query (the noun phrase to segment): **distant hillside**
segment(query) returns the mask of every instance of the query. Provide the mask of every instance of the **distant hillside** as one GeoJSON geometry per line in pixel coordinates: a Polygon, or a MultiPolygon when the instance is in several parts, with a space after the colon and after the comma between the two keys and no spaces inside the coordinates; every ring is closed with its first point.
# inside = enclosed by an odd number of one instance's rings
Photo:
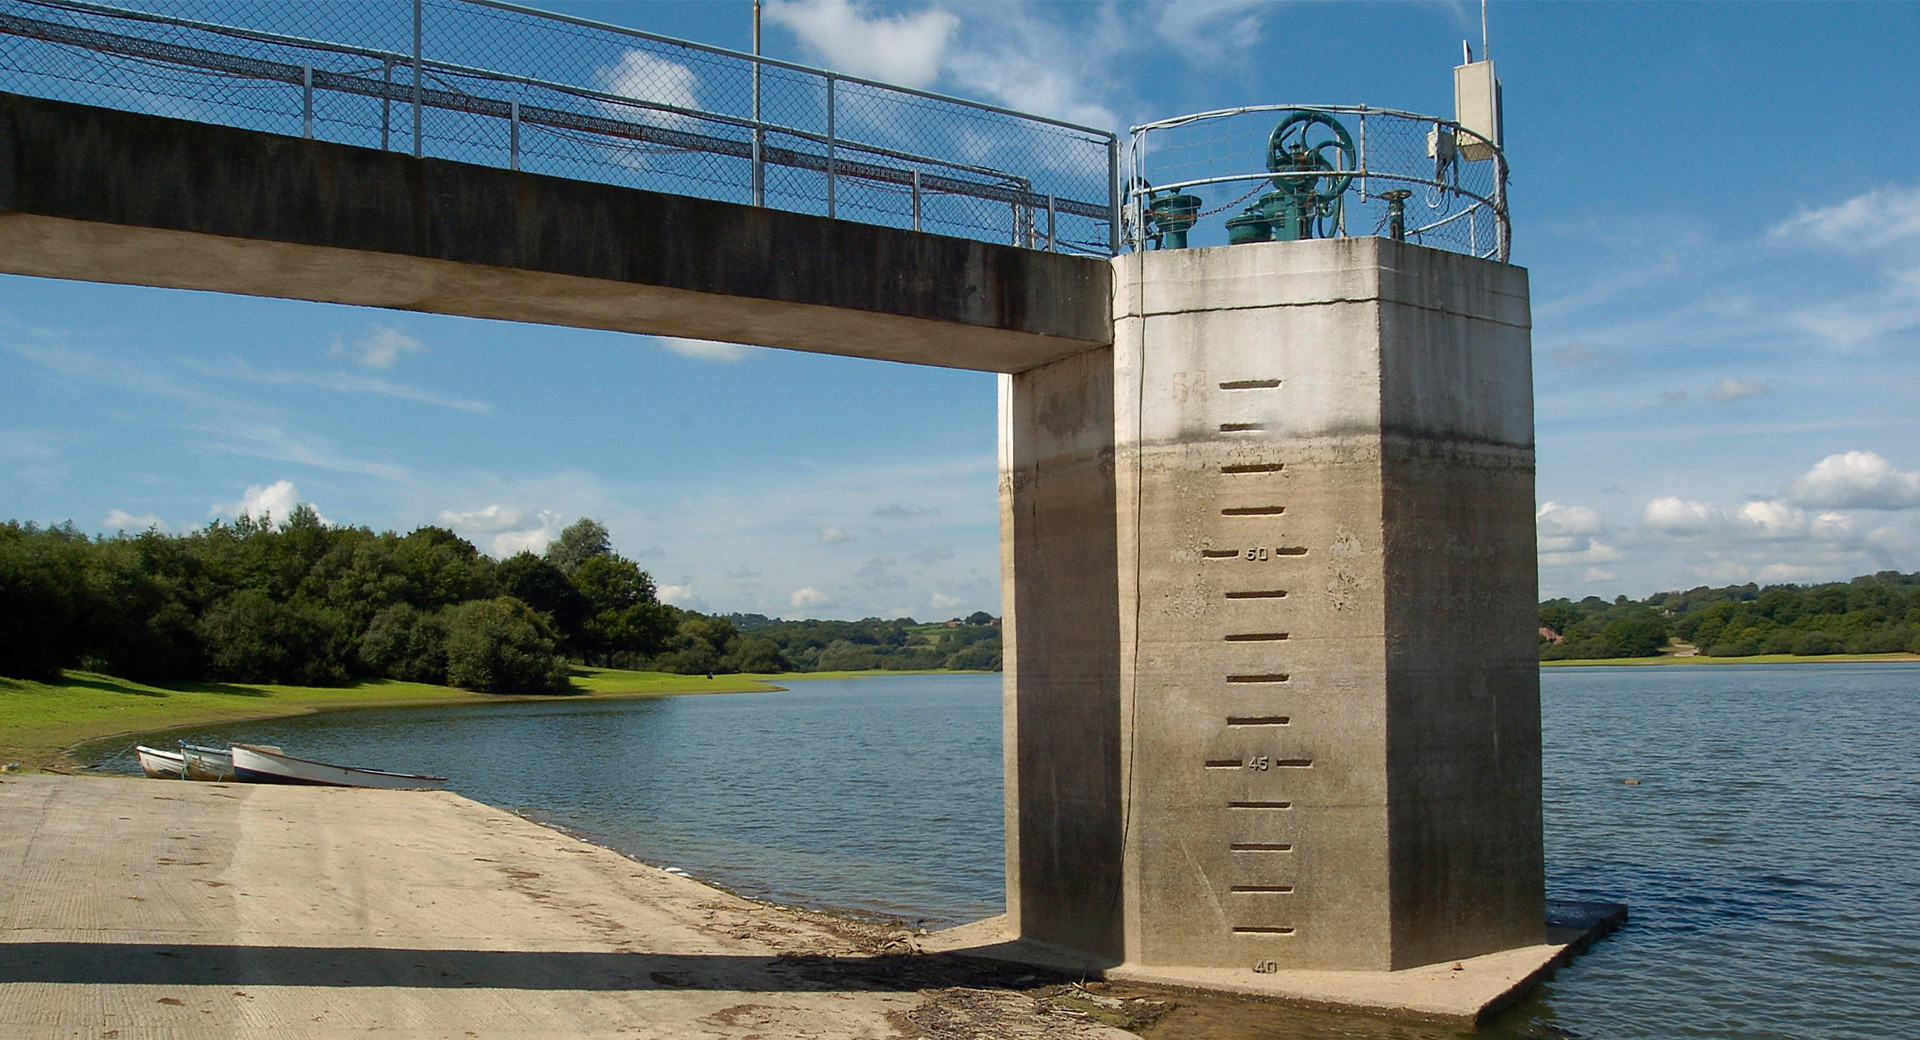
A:
{"type": "Polygon", "coordinates": [[[1675,638],[1698,647],[1703,655],[1737,657],[1771,654],[1813,655],[1908,652],[1920,653],[1920,575],[1886,571],[1841,582],[1813,585],[1741,585],[1659,593],[1642,600],[1586,598],[1577,602],[1562,598],[1540,604],[1540,651],[1542,660],[1645,657],[1656,655],[1675,638]]]}

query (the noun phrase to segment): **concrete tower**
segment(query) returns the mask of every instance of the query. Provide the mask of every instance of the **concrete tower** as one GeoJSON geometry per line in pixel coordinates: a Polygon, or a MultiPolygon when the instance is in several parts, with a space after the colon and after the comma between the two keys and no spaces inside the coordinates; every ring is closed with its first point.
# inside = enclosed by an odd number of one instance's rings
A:
{"type": "Polygon", "coordinates": [[[1372,237],[1132,253],[1113,260],[1115,346],[1003,379],[1001,484],[1009,633],[1006,687],[1009,919],[1024,939],[1094,965],[1210,969],[1251,976],[1301,969],[1389,971],[1544,942],[1529,310],[1525,271],[1508,265],[1372,237]]]}

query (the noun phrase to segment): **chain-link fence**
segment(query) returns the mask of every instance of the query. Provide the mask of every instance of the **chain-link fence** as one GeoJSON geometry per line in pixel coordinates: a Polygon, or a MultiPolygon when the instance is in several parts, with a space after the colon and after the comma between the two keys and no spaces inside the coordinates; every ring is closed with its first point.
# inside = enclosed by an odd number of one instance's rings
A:
{"type": "Polygon", "coordinates": [[[1123,240],[1135,248],[1171,248],[1239,242],[1378,235],[1502,261],[1510,255],[1510,232],[1505,193],[1507,170],[1502,151],[1481,136],[1443,119],[1359,106],[1258,106],[1180,117],[1132,128],[1123,240]]]}
{"type": "Polygon", "coordinates": [[[125,0],[109,5],[69,0],[0,0],[0,90],[480,164],[1024,246],[1106,256],[1118,250],[1118,145],[1108,132],[488,0],[125,0]]]}

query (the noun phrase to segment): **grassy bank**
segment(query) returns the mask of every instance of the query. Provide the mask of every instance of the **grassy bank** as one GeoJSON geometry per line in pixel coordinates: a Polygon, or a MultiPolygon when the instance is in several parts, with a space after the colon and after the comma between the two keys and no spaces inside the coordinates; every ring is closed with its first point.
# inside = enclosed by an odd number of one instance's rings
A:
{"type": "Polygon", "coordinates": [[[1870,662],[1905,662],[1920,661],[1920,655],[1905,653],[1885,654],[1839,654],[1806,656],[1783,654],[1725,657],[1663,655],[1659,657],[1580,659],[1541,661],[1541,667],[1608,666],[1667,666],[1870,662]]]}
{"type": "MultiPolygon", "coordinates": [[[[111,737],[210,724],[351,708],[448,704],[481,704],[553,698],[491,695],[442,686],[384,680],[362,682],[342,688],[212,683],[143,684],[103,674],[69,671],[62,681],[48,683],[0,678],[0,762],[19,762],[25,769],[73,769],[76,764],[64,756],[66,749],[111,737]]],[[[926,672],[831,672],[704,676],[575,666],[572,673],[572,693],[561,697],[594,699],[773,691],[793,681],[934,673],[926,672]]]]}
{"type": "MultiPolygon", "coordinates": [[[[95,673],[67,672],[60,683],[0,679],[0,760],[20,763],[27,768],[72,768],[62,751],[81,743],[122,734],[346,708],[469,703],[480,704],[523,699],[484,694],[448,687],[383,680],[331,688],[249,684],[183,683],[155,686],[95,673]]],[[[778,688],[759,677],[726,675],[713,678],[578,667],[574,673],[574,697],[604,698],[761,691],[778,688]]]]}

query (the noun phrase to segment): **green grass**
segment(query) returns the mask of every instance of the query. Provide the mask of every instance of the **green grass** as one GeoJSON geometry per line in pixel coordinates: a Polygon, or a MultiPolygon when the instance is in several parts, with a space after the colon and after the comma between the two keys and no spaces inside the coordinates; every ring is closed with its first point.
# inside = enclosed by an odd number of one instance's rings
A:
{"type": "Polygon", "coordinates": [[[1577,659],[1541,661],[1541,667],[1596,666],[1630,666],[1768,664],[1789,663],[1920,661],[1920,655],[1908,653],[1890,653],[1886,654],[1840,654],[1809,656],[1786,654],[1759,655],[1740,657],[1710,657],[1703,655],[1676,656],[1672,655],[1644,658],[1577,659]]]}
{"type": "Polygon", "coordinates": [[[965,674],[998,674],[979,670],[937,668],[939,669],[842,671],[792,672],[756,675],[750,677],[765,682],[779,683],[825,679],[862,679],[904,675],[965,674]]]}
{"type": "MultiPolygon", "coordinates": [[[[450,687],[382,680],[329,688],[253,684],[179,683],[148,685],[101,674],[69,671],[60,682],[47,683],[0,678],[0,759],[34,768],[72,768],[64,749],[109,737],[186,726],[349,708],[460,703],[481,704],[530,699],[478,693],[450,687]]],[[[612,698],[679,694],[765,691],[778,688],[747,676],[688,676],[591,668],[574,669],[575,697],[612,698]]]]}

